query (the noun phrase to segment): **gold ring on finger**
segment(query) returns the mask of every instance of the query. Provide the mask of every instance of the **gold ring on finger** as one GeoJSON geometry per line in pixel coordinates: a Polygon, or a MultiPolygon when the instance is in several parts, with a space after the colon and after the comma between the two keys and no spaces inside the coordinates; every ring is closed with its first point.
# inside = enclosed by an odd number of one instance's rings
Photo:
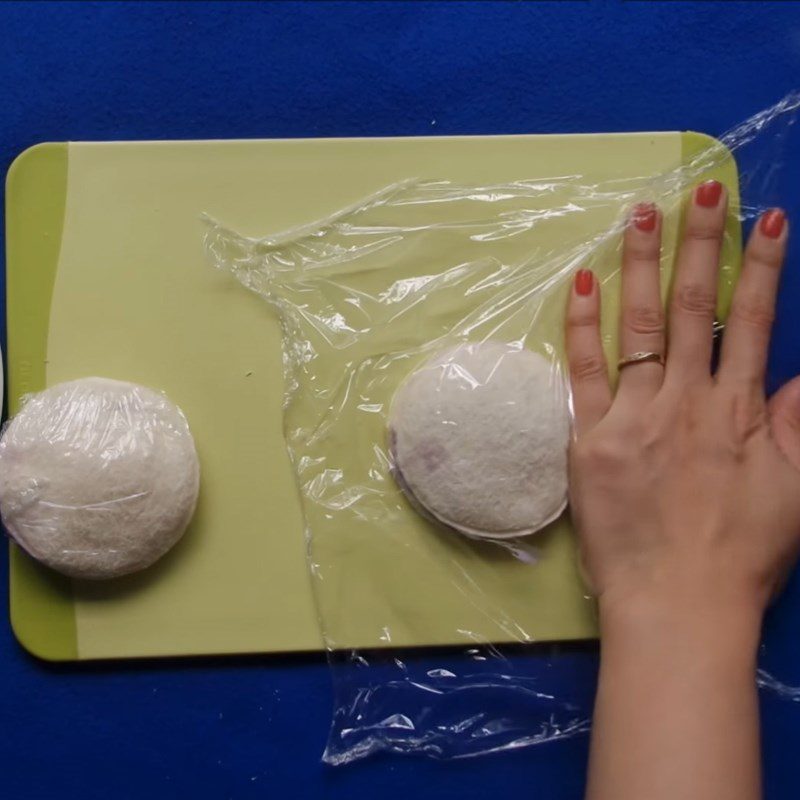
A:
{"type": "Polygon", "coordinates": [[[618,362],[618,371],[634,364],[650,362],[654,362],[659,364],[663,367],[665,364],[664,356],[660,353],[647,351],[641,351],[622,357],[618,362]]]}

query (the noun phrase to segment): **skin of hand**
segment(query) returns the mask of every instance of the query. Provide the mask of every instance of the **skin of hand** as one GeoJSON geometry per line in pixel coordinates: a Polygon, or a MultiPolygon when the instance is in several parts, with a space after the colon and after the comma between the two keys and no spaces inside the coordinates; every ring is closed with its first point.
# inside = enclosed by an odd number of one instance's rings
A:
{"type": "Polygon", "coordinates": [[[571,509],[579,536],[584,572],[598,598],[601,630],[601,664],[587,796],[593,800],[663,799],[752,800],[760,795],[755,659],[762,613],[782,583],[800,548],[800,379],[794,379],[768,401],[764,393],[764,376],[777,288],[788,236],[786,216],[778,208],[761,216],[747,244],[716,372],[712,374],[712,331],[728,197],[722,185],[712,180],[695,188],[688,206],[666,326],[660,291],[661,214],[654,205],[639,205],[631,213],[623,238],[620,356],[647,351],[666,355],[666,366],[654,361],[631,364],[620,371],[616,393],[612,391],[599,333],[600,287],[590,271],[576,274],[567,312],[567,349],[575,417],[575,432],[570,455],[571,509]]]}

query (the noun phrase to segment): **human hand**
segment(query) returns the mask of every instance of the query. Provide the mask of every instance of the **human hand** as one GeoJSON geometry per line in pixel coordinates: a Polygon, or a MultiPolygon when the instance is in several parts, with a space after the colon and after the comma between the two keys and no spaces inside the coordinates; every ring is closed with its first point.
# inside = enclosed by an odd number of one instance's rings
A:
{"type": "Polygon", "coordinates": [[[747,246],[716,373],[711,374],[712,338],[720,250],[726,214],[727,195],[719,183],[709,182],[695,188],[687,214],[670,307],[668,339],[659,290],[660,214],[654,206],[636,207],[623,237],[621,356],[642,352],[667,353],[665,367],[656,362],[633,363],[622,369],[616,394],[611,391],[599,333],[600,295],[595,277],[581,270],[571,291],[567,319],[567,346],[575,415],[575,435],[570,456],[572,513],[579,535],[583,567],[605,615],[653,601],[688,605],[716,601],[731,607],[751,609],[760,616],[800,549],[800,379],[793,380],[767,402],[763,384],[776,292],[789,229],[781,210],[768,211],[757,224],[747,246]]]}

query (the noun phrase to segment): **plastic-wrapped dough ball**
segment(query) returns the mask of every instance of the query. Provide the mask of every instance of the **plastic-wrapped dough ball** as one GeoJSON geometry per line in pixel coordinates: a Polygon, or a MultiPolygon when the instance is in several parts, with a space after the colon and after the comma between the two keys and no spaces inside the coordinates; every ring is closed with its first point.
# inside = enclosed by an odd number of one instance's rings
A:
{"type": "Polygon", "coordinates": [[[534,533],[556,519],[567,505],[567,458],[569,419],[565,387],[559,374],[545,358],[533,352],[497,342],[464,344],[439,354],[410,375],[396,392],[390,411],[389,431],[395,478],[417,509],[465,535],[482,538],[509,538],[534,533]]]}
{"type": "Polygon", "coordinates": [[[145,569],[166,553],[182,536],[194,513],[199,487],[199,463],[188,423],[180,410],[163,395],[140,385],[100,378],[88,378],[60,384],[31,397],[7,426],[0,441],[0,514],[10,536],[33,557],[59,572],[78,578],[110,578],[145,569]]]}

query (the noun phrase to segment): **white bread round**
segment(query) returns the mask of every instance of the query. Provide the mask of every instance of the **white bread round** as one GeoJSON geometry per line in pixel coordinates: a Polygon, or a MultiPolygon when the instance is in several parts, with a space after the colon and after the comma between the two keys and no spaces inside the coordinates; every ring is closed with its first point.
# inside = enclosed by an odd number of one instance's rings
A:
{"type": "Polygon", "coordinates": [[[31,397],[7,426],[0,441],[0,515],[9,534],[27,553],[52,568],[71,577],[98,579],[115,577],[144,569],[165,554],[181,537],[194,514],[199,488],[199,462],[188,424],[180,409],[160,393],[135,384],[100,378],[87,378],[57,385],[31,397]]]}
{"type": "Polygon", "coordinates": [[[389,417],[390,442],[396,479],[413,504],[445,525],[469,536],[481,538],[509,538],[532,534],[557,519],[567,505],[567,453],[569,437],[569,416],[563,379],[545,358],[528,350],[496,342],[463,344],[436,355],[402,383],[393,400],[389,417]]]}

